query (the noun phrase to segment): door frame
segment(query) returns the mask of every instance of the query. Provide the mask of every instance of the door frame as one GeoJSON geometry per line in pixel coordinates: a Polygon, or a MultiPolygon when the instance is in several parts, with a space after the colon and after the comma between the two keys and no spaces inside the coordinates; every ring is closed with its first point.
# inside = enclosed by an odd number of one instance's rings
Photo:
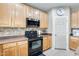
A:
{"type": "MultiPolygon", "coordinates": [[[[67,32],[67,37],[66,35],[67,39],[66,38],[67,42],[67,45],[66,50],[69,50],[69,44],[70,32],[70,8],[68,7],[66,7],[67,8],[67,12],[69,12],[67,18],[67,22],[68,20],[67,25],[67,29],[68,27],[67,32]]],[[[56,9],[56,8],[52,10],[52,19],[53,17],[52,23],[53,27],[51,28],[53,28],[52,33],[52,38],[53,38],[52,42],[53,42],[52,46],[53,48],[51,49],[55,49],[55,17],[54,19],[55,15],[54,17],[55,14],[54,13],[56,9]]],[[[65,7],[64,7],[64,8],[65,8],[65,7]]]]}

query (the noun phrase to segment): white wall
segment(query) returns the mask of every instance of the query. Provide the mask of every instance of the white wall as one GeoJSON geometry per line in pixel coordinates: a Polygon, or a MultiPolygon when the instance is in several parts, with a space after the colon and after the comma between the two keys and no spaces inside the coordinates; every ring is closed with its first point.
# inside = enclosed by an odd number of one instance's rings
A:
{"type": "Polygon", "coordinates": [[[48,27],[47,31],[48,33],[52,33],[52,10],[49,10],[48,13],[48,27]]]}

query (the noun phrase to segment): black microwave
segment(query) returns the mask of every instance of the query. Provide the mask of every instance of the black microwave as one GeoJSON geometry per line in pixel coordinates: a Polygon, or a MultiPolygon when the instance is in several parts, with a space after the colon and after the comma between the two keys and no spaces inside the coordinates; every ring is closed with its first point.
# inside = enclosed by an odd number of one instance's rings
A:
{"type": "Polygon", "coordinates": [[[38,27],[40,26],[40,20],[38,20],[31,18],[26,18],[26,27],[35,27],[33,26],[38,27]]]}

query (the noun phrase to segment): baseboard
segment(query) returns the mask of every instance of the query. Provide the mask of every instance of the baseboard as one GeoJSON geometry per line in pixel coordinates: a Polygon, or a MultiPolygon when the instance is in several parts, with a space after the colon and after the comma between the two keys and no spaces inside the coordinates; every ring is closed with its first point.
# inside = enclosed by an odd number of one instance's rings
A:
{"type": "Polygon", "coordinates": [[[57,50],[65,50],[67,49],[61,48],[54,48],[57,50]]]}

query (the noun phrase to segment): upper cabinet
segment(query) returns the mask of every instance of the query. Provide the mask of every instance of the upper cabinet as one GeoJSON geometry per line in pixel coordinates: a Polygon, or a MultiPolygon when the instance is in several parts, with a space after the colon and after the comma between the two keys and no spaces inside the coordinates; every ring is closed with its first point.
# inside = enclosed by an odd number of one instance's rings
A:
{"type": "Polygon", "coordinates": [[[78,26],[78,14],[77,10],[72,10],[71,15],[71,27],[73,28],[77,28],[78,26]]]}
{"type": "Polygon", "coordinates": [[[26,27],[25,24],[25,18],[26,20],[25,14],[25,10],[24,5],[20,4],[13,4],[15,5],[11,5],[13,6],[12,9],[12,26],[15,27],[26,27]]]}
{"type": "Polygon", "coordinates": [[[77,15],[78,19],[78,29],[79,27],[79,9],[78,12],[78,17],[77,15]]]}
{"type": "Polygon", "coordinates": [[[31,6],[30,6],[26,6],[26,14],[27,18],[33,18],[33,12],[34,14],[33,9],[31,6]]]}
{"type": "Polygon", "coordinates": [[[45,12],[40,11],[40,28],[48,28],[48,14],[45,12]]]}
{"type": "Polygon", "coordinates": [[[40,20],[40,11],[37,9],[32,10],[34,11],[33,15],[34,13],[33,18],[36,19],[40,20]]]}
{"type": "Polygon", "coordinates": [[[10,27],[11,25],[11,6],[8,4],[4,3],[0,3],[0,27],[10,27]]]}
{"type": "Polygon", "coordinates": [[[25,15],[25,9],[23,4],[11,4],[5,3],[7,4],[3,3],[5,4],[1,3],[0,4],[0,27],[25,27],[25,18],[26,20],[25,15]]]}
{"type": "Polygon", "coordinates": [[[79,9],[74,9],[73,11],[72,9],[71,16],[71,28],[79,28],[79,16],[78,18],[79,14],[79,9]]]}
{"type": "Polygon", "coordinates": [[[40,10],[27,5],[22,4],[18,4],[14,3],[13,4],[11,3],[7,4],[9,3],[0,3],[0,27],[14,27],[21,28],[19,27],[24,28],[26,28],[26,18],[31,18],[40,20],[40,28],[48,28],[48,14],[47,13],[40,10]]]}
{"type": "Polygon", "coordinates": [[[30,6],[26,6],[26,17],[28,18],[32,18],[40,20],[40,28],[48,28],[48,14],[47,13],[35,8],[33,8],[30,6]]]}

